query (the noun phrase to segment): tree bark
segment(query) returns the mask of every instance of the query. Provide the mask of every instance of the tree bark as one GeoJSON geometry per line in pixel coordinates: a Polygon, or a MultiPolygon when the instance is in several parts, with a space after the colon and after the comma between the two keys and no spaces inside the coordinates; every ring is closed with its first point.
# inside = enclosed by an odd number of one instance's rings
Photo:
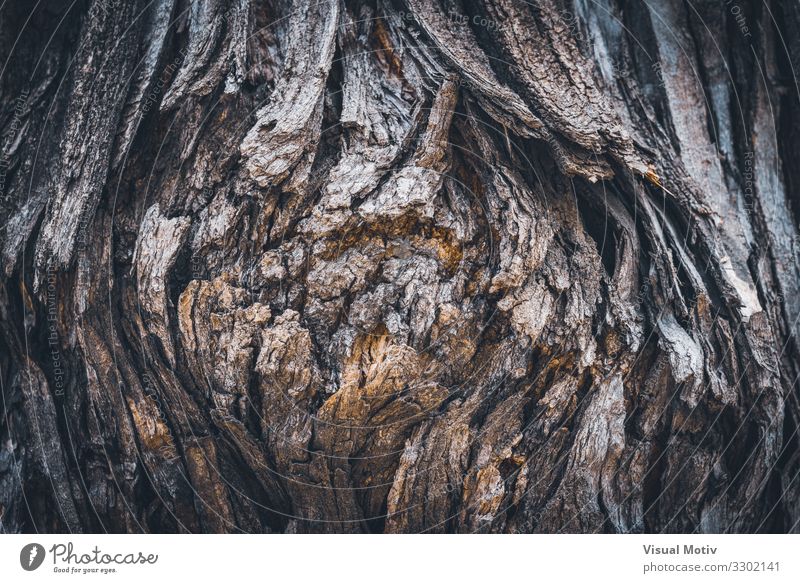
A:
{"type": "Polygon", "coordinates": [[[800,7],[793,1],[489,0],[51,0],[0,6],[0,110],[3,231],[0,235],[0,384],[0,529],[9,532],[794,532],[800,530],[799,428],[800,208],[800,7]]]}

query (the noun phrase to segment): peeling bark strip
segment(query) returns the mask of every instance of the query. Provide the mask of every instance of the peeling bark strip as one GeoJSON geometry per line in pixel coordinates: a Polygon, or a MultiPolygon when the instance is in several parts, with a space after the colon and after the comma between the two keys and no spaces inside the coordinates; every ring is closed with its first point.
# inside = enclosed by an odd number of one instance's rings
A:
{"type": "Polygon", "coordinates": [[[0,530],[14,532],[800,532],[800,346],[800,196],[800,10],[794,2],[558,0],[215,0],[207,2],[94,0],[83,2],[4,3],[0,11],[1,258],[0,283],[0,530]]]}

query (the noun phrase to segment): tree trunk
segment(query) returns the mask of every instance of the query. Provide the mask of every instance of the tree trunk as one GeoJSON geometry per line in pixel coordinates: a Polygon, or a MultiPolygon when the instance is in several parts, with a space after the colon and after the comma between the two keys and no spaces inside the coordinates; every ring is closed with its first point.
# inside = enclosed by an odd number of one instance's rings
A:
{"type": "Polygon", "coordinates": [[[0,8],[3,231],[0,235],[0,384],[0,528],[7,532],[795,532],[800,529],[799,428],[800,200],[800,10],[796,2],[561,0],[95,0],[6,3],[0,8]]]}

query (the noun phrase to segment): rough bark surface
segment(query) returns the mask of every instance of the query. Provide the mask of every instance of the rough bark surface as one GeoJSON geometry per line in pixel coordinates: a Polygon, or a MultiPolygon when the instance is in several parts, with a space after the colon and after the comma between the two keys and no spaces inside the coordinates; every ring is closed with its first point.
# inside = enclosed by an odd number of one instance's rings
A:
{"type": "Polygon", "coordinates": [[[800,519],[799,391],[800,219],[800,9],[795,1],[491,0],[47,0],[0,5],[0,111],[3,231],[0,235],[0,530],[15,532],[797,532],[800,519]]]}

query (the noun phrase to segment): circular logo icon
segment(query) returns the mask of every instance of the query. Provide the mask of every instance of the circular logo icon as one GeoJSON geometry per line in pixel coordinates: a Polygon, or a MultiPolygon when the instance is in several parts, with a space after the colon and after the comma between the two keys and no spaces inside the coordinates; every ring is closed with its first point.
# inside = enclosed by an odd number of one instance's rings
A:
{"type": "Polygon", "coordinates": [[[37,569],[43,562],[45,558],[45,550],[42,545],[35,543],[30,543],[23,547],[20,553],[20,563],[23,569],[27,571],[32,571],[37,569]]]}

